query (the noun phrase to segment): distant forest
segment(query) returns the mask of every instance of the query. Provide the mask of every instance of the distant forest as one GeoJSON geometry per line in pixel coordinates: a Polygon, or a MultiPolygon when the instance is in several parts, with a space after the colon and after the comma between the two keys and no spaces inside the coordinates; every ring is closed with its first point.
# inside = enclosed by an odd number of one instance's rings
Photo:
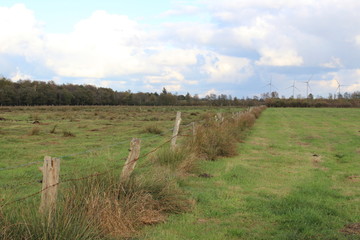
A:
{"type": "Polygon", "coordinates": [[[311,94],[306,98],[280,98],[277,92],[267,93],[262,94],[261,97],[245,98],[239,98],[221,94],[220,95],[212,94],[201,98],[196,94],[192,96],[188,93],[185,95],[169,93],[164,87],[161,93],[142,93],[144,92],[132,93],[130,90],[126,91],[115,91],[109,88],[97,87],[90,85],[83,85],[67,84],[57,85],[52,81],[46,82],[38,81],[22,80],[15,82],[3,77],[0,80],[0,106],[26,106],[49,105],[143,105],[156,106],[171,105],[232,106],[245,106],[266,105],[270,107],[360,107],[360,91],[335,95],[329,94],[328,98],[317,97],[315,100],[311,94]]]}

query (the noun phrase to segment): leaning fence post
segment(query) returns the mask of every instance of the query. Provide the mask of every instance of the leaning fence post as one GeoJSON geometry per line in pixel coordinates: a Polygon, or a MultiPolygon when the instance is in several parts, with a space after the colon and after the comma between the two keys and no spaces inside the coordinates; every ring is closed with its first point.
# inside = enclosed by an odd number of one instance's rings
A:
{"type": "Polygon", "coordinates": [[[44,165],[39,169],[43,172],[42,189],[40,208],[39,209],[40,213],[44,214],[48,213],[50,218],[51,213],[56,209],[56,207],[57,189],[59,181],[60,163],[60,159],[58,158],[53,158],[49,156],[45,156],[44,159],[44,165]]]}
{"type": "Polygon", "coordinates": [[[131,142],[130,143],[130,151],[127,159],[121,173],[120,182],[122,183],[126,182],[129,178],[135,167],[136,163],[139,158],[140,154],[140,146],[141,140],[137,138],[133,138],[131,142]]]}
{"type": "Polygon", "coordinates": [[[174,149],[176,145],[177,135],[178,135],[181,119],[181,112],[177,112],[175,121],[175,125],[173,131],[171,142],[171,149],[174,149]]]}
{"type": "Polygon", "coordinates": [[[192,127],[192,132],[193,138],[195,141],[196,133],[196,126],[195,122],[193,122],[191,123],[192,127]]]}

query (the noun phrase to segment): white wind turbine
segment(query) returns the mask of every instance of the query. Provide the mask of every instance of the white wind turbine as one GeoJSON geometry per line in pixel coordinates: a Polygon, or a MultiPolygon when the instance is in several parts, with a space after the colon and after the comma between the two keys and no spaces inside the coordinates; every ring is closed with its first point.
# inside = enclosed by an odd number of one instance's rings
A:
{"type": "Polygon", "coordinates": [[[312,92],[312,88],[311,90],[310,85],[309,83],[313,76],[312,74],[309,79],[308,80],[308,81],[303,82],[306,83],[307,87],[306,94],[306,98],[310,97],[309,96],[309,88],[312,92]]]}
{"type": "Polygon", "coordinates": [[[292,97],[294,98],[295,89],[297,89],[299,92],[299,90],[295,85],[295,81],[294,79],[293,85],[292,85],[289,87],[285,89],[293,88],[293,93],[292,97]]]}
{"type": "Polygon", "coordinates": [[[344,86],[349,86],[347,85],[340,84],[340,82],[336,79],[335,79],[338,85],[338,86],[335,92],[335,97],[337,92],[339,97],[340,94],[341,96],[341,87],[344,86]]]}

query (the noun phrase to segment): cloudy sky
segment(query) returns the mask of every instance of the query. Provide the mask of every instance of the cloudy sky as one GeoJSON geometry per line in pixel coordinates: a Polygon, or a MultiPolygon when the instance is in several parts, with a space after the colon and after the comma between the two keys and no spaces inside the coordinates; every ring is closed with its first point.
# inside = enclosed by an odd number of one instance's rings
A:
{"type": "Polygon", "coordinates": [[[210,93],[230,95],[240,97],[259,95],[270,90],[270,79],[272,89],[287,97],[300,94],[306,96],[307,86],[304,82],[309,80],[309,92],[326,97],[337,90],[338,81],[341,85],[341,92],[360,91],[360,0],[212,0],[123,0],[119,1],[109,0],[0,0],[0,74],[15,81],[22,79],[28,79],[45,81],[52,80],[59,84],[65,83],[88,84],[112,88],[119,91],[160,91],[165,86],[170,92],[197,94],[203,96],[210,93]]]}

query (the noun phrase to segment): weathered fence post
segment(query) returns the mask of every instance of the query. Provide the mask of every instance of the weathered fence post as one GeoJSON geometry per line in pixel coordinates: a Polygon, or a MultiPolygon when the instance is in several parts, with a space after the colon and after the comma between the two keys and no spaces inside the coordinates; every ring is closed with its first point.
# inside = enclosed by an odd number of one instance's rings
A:
{"type": "Polygon", "coordinates": [[[41,170],[43,174],[42,187],[42,191],[40,207],[39,209],[40,213],[44,214],[48,214],[50,219],[51,214],[56,208],[57,189],[59,181],[60,163],[60,159],[58,158],[53,158],[49,156],[45,156],[44,159],[44,165],[39,169],[41,170]]]}
{"type": "Polygon", "coordinates": [[[171,149],[174,149],[176,145],[177,135],[178,135],[181,119],[181,112],[177,112],[175,121],[175,125],[173,131],[171,142],[171,149]]]}
{"type": "Polygon", "coordinates": [[[128,157],[122,170],[122,172],[120,178],[120,182],[122,183],[127,182],[136,165],[138,159],[140,155],[140,146],[141,140],[137,138],[133,138],[131,142],[130,143],[130,151],[128,157]]]}
{"type": "Polygon", "coordinates": [[[193,140],[195,140],[196,134],[196,126],[195,122],[193,122],[191,123],[192,127],[192,130],[193,140]]]}
{"type": "Polygon", "coordinates": [[[224,120],[224,116],[223,118],[222,113],[217,113],[215,116],[215,120],[220,122],[221,124],[224,120]]]}

